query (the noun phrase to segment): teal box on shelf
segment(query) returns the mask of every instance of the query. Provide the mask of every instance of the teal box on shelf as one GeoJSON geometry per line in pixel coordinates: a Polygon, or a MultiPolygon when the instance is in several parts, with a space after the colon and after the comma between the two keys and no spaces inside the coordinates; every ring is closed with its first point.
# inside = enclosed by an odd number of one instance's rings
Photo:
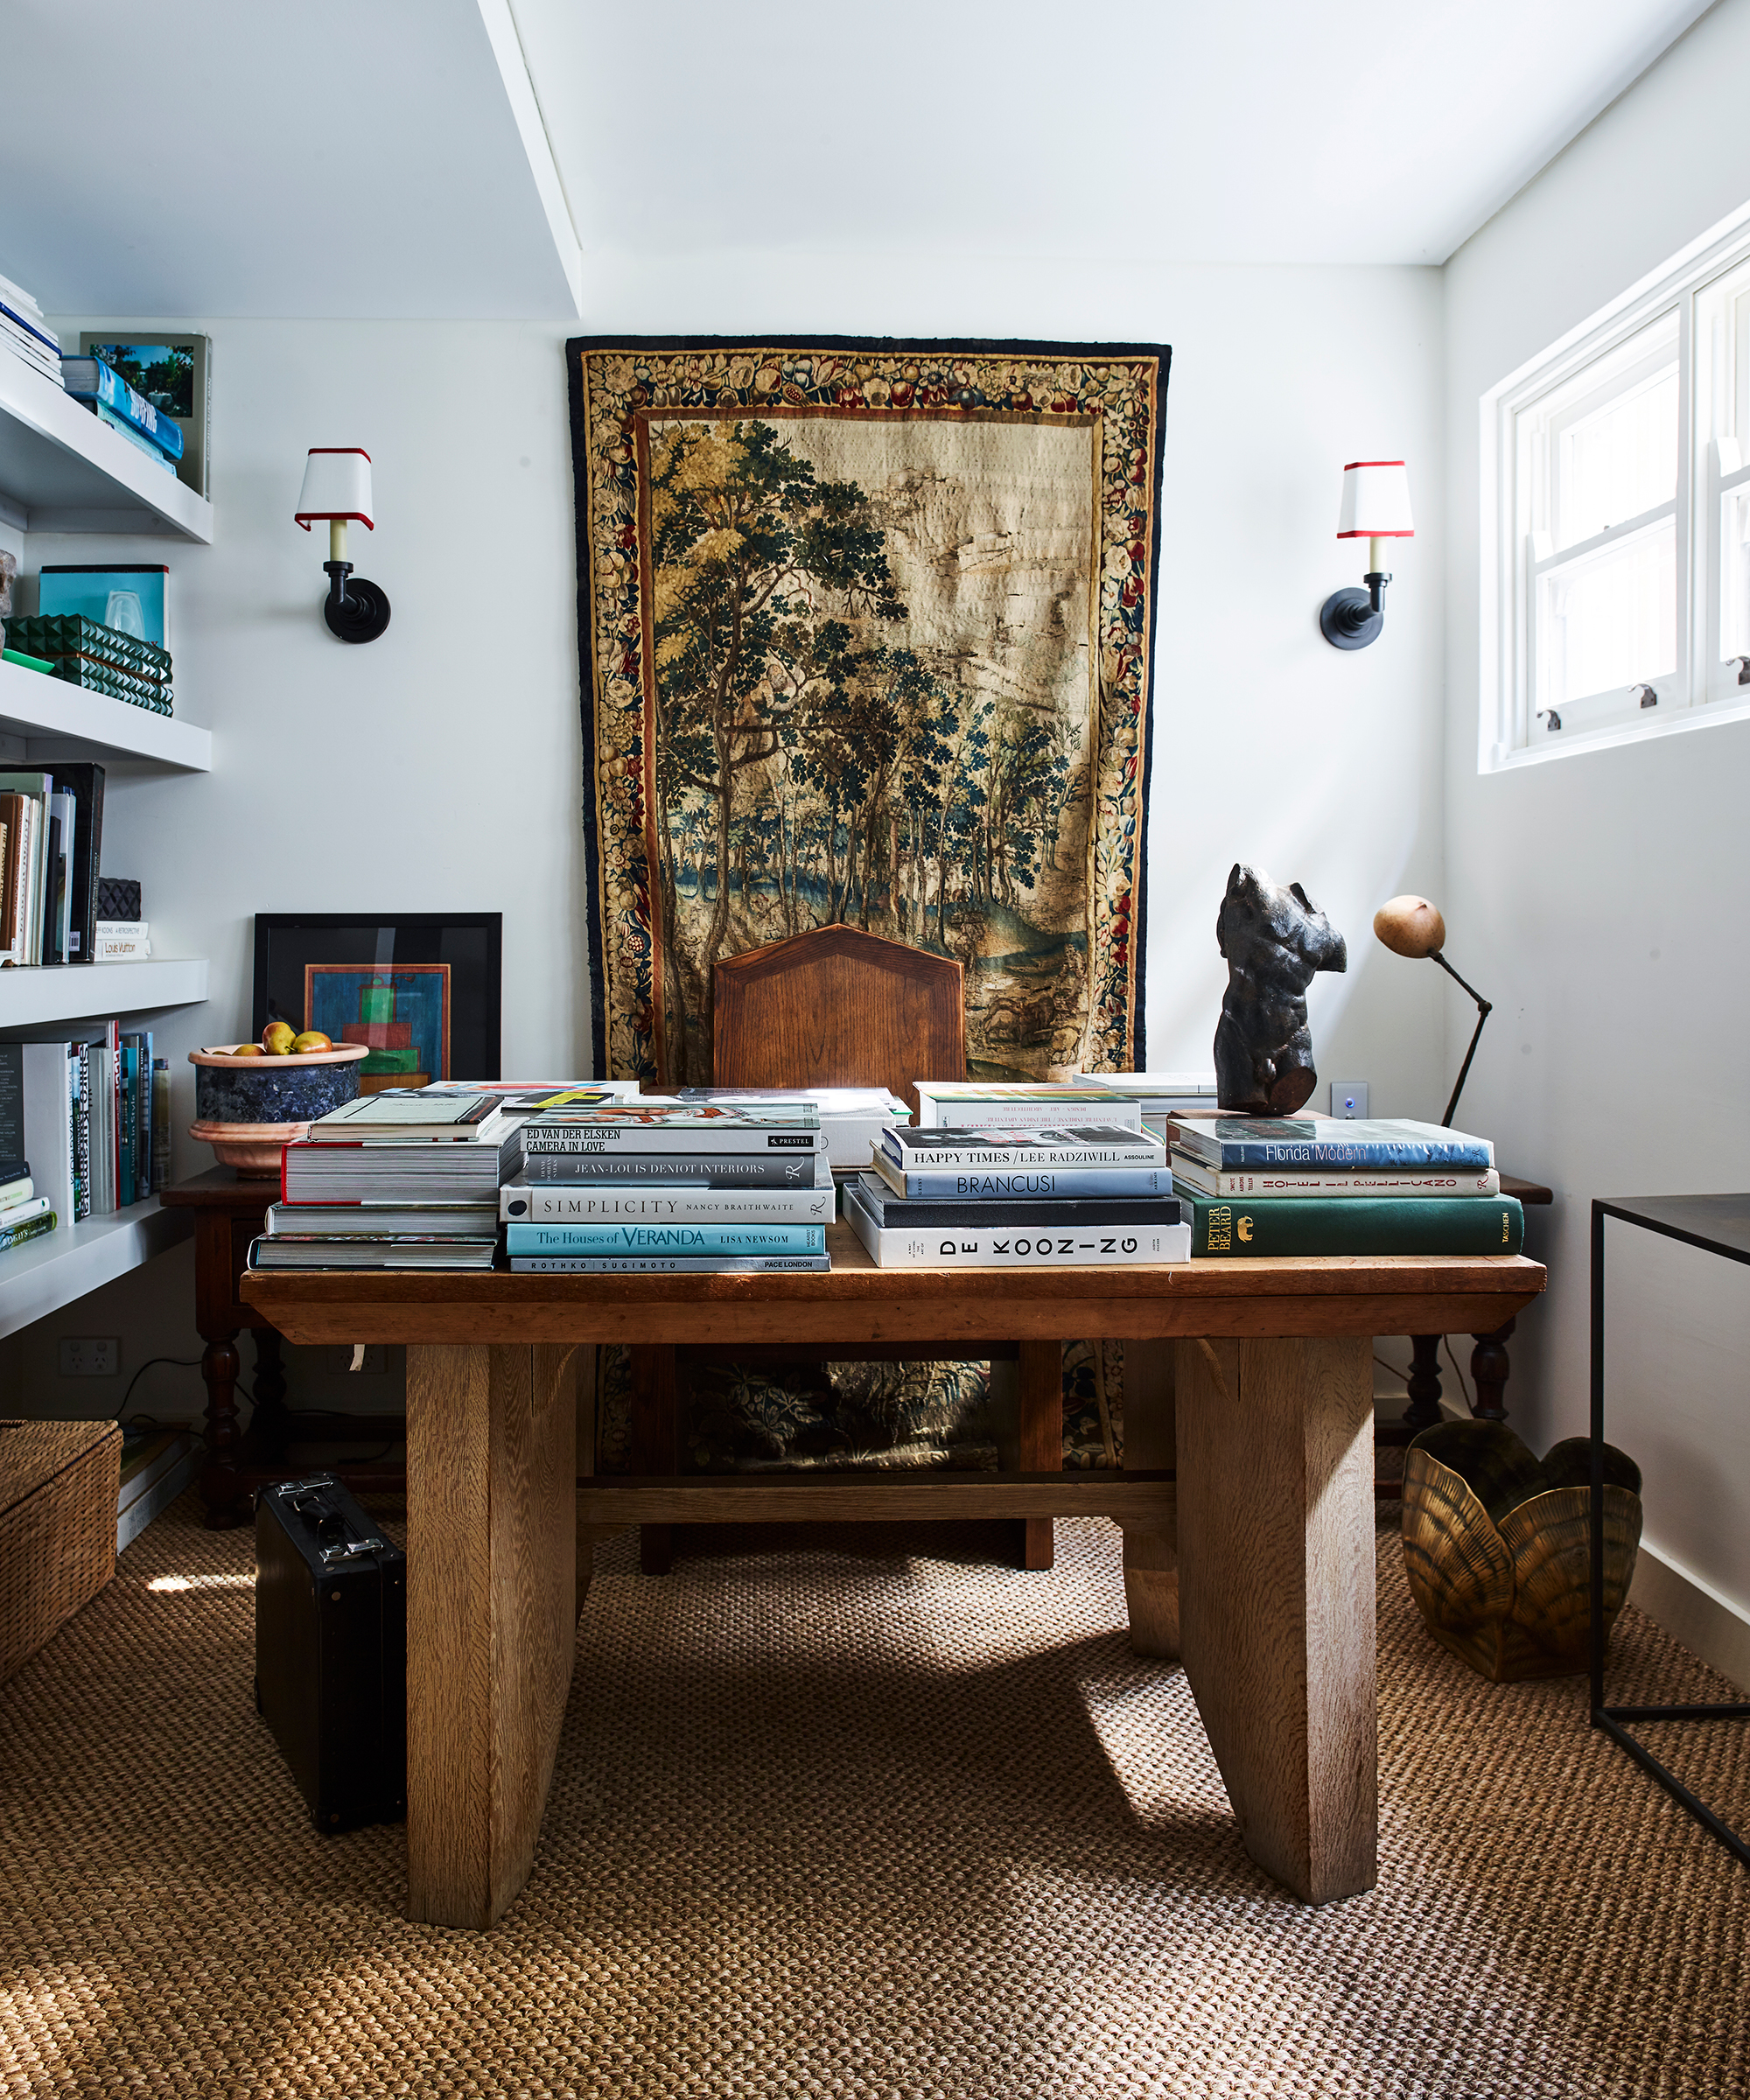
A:
{"type": "Polygon", "coordinates": [[[74,615],[148,641],[169,652],[169,569],[164,564],[126,565],[45,564],[39,573],[38,612],[40,616],[74,615]]]}

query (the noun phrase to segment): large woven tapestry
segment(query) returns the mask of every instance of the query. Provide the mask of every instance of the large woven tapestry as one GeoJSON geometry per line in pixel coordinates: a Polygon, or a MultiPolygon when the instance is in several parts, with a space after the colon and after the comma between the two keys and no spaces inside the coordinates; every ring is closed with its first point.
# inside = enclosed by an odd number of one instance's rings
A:
{"type": "Polygon", "coordinates": [[[578,509],[584,746],[595,794],[585,820],[596,1071],[691,1084],[710,1077],[711,966],[720,959],[823,923],[842,922],[958,959],[965,968],[970,1071],[976,1076],[1031,1079],[1060,1067],[1142,1067],[1144,808],[1166,348],[1054,344],[591,338],[568,344],[578,509]]]}

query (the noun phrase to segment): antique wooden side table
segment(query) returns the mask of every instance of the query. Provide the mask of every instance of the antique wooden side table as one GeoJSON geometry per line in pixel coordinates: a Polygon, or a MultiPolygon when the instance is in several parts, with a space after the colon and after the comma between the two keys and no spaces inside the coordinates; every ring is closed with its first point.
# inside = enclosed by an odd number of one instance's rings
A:
{"type": "MultiPolygon", "coordinates": [[[[208,1529],[225,1529],[252,1521],[254,1491],[270,1481],[289,1479],[308,1467],[290,1462],[288,1447],[312,1432],[287,1408],[280,1334],[267,1317],[239,1296],[251,1241],[262,1231],[265,1210],[279,1195],[276,1180],[241,1178],[232,1167],[219,1166],[160,1192],[164,1206],[191,1209],[194,1227],[196,1326],[205,1344],[200,1369],[208,1393],[203,1427],[207,1457],[199,1482],[208,1529]],[[236,1340],[247,1328],[255,1337],[256,1370],[249,1391],[252,1420],[246,1433],[237,1408],[242,1362],[236,1340]]],[[[402,1444],[406,1424],[402,1416],[323,1417],[320,1438],[323,1445],[402,1444]]],[[[404,1464],[394,1460],[332,1461],[324,1457],[319,1465],[355,1492],[402,1492],[405,1480],[404,1464]]]]}

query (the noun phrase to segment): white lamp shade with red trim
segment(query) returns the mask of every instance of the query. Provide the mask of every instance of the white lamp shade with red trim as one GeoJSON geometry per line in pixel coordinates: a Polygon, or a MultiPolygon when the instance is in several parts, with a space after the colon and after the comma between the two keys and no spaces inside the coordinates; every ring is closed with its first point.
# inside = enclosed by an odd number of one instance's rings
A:
{"type": "Polygon", "coordinates": [[[307,531],[312,522],[340,519],[359,522],[373,531],[371,459],[361,448],[311,448],[295,519],[307,531]]]}
{"type": "Polygon", "coordinates": [[[1338,538],[1413,537],[1414,530],[1404,461],[1357,461],[1345,466],[1338,538]]]}

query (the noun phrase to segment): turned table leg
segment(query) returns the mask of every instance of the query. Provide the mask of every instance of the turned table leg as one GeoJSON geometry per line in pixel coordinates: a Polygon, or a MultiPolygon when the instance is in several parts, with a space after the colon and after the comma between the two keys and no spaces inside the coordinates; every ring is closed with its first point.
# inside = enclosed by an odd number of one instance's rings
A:
{"type": "Polygon", "coordinates": [[[1412,1336],[1412,1363],[1406,1382],[1410,1404],[1400,1419],[1414,1433],[1434,1425],[1443,1418],[1441,1408],[1442,1390],[1438,1354],[1441,1338],[1440,1334],[1412,1336]]]}
{"type": "MultiPolygon", "coordinates": [[[[990,1366],[990,1404],[1002,1470],[1038,1474],[1057,1474],[1062,1466],[1062,1345],[1060,1341],[1023,1340],[1013,1360],[994,1360],[990,1366]]],[[[1049,1517],[1015,1519],[1015,1564],[1027,1571],[1049,1571],[1054,1562],[1054,1521],[1049,1517]]]]}
{"type": "Polygon", "coordinates": [[[1371,1485],[1371,1347],[1365,1338],[1185,1341],[1177,1346],[1176,1392],[1181,1637],[1183,1662],[1250,1856],[1304,1901],[1323,1903],[1362,1892],[1376,1881],[1377,1813],[1375,1544],[1371,1485]]]}
{"type": "Polygon", "coordinates": [[[576,1401],[565,1347],[544,1345],[411,1345],[408,1350],[407,1490],[408,1914],[413,1921],[482,1931],[493,1926],[523,1886],[532,1866],[570,1683],[576,1629],[576,1401]]]}
{"type": "Polygon", "coordinates": [[[1502,1400],[1503,1389],[1511,1370],[1506,1343],[1515,1332],[1516,1321],[1511,1319],[1492,1333],[1473,1336],[1476,1345],[1470,1362],[1475,1393],[1471,1412],[1478,1419],[1504,1422],[1508,1414],[1502,1400]]]}
{"type": "Polygon", "coordinates": [[[200,1369],[208,1394],[203,1428],[206,1456],[200,1482],[206,1529],[225,1530],[249,1521],[249,1495],[242,1471],[242,1432],[235,1396],[241,1362],[234,1330],[226,1334],[207,1336],[200,1369]]]}

